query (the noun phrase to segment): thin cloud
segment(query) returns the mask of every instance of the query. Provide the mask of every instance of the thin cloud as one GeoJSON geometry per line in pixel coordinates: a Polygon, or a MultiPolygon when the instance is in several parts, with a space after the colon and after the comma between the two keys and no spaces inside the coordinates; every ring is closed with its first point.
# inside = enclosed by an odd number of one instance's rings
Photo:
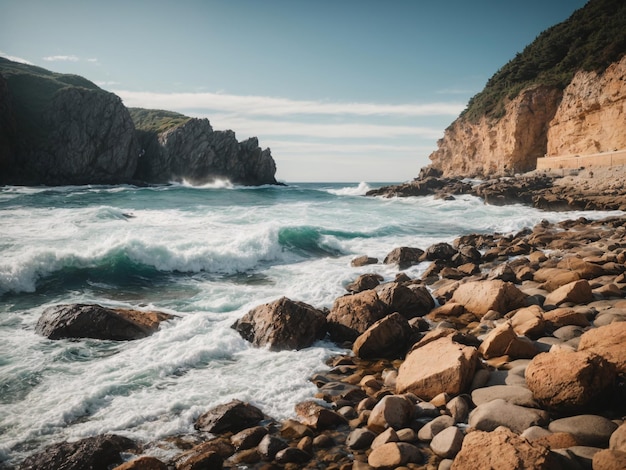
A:
{"type": "Polygon", "coordinates": [[[0,56],[12,61],[25,64],[28,65],[34,65],[33,63],[25,59],[15,56],[13,56],[2,51],[0,51],[0,56]]]}
{"type": "Polygon", "coordinates": [[[326,143],[304,141],[263,139],[262,143],[264,147],[269,147],[273,150],[278,150],[282,153],[297,154],[319,154],[328,153],[353,154],[365,154],[375,152],[379,154],[383,151],[385,154],[394,153],[398,153],[402,154],[409,153],[413,154],[417,152],[430,152],[435,149],[431,146],[399,145],[388,145],[376,143],[348,144],[337,142],[324,142],[326,143]]]}
{"type": "Polygon", "coordinates": [[[260,96],[245,96],[215,93],[166,93],[138,92],[123,90],[114,90],[123,100],[127,106],[152,108],[185,110],[190,109],[206,109],[232,113],[241,113],[249,115],[272,116],[316,115],[394,116],[399,117],[434,116],[446,115],[456,117],[465,108],[465,104],[459,103],[396,104],[364,103],[350,103],[304,100],[293,100],[285,98],[260,96]]]}
{"type": "Polygon", "coordinates": [[[77,56],[71,55],[55,55],[53,56],[42,57],[44,61],[53,62],[61,61],[61,62],[65,61],[66,62],[77,62],[80,60],[77,56]]]}

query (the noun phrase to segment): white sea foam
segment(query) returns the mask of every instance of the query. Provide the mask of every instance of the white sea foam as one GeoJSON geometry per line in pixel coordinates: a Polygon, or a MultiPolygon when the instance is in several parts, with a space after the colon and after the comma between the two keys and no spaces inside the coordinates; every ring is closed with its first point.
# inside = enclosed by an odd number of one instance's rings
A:
{"type": "Polygon", "coordinates": [[[332,194],[340,196],[361,196],[366,194],[372,188],[368,184],[364,182],[360,182],[357,187],[351,186],[338,189],[328,189],[327,191],[332,194]]]}

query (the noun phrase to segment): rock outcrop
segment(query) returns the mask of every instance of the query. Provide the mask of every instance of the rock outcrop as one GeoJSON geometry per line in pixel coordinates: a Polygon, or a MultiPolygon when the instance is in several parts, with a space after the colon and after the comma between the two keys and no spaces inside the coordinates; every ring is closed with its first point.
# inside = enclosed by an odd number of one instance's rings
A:
{"type": "Polygon", "coordinates": [[[138,135],[142,149],[136,175],[137,179],[154,183],[163,183],[186,180],[192,184],[206,184],[223,178],[237,184],[251,185],[276,184],[275,176],[276,166],[269,149],[261,149],[258,144],[258,140],[254,137],[242,142],[238,142],[233,131],[214,131],[208,119],[192,119],[161,132],[140,129],[138,135]]]}

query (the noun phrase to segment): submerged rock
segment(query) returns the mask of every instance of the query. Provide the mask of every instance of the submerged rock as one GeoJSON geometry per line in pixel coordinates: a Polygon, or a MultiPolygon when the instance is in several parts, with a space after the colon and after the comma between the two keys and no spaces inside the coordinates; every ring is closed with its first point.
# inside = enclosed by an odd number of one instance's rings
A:
{"type": "Polygon", "coordinates": [[[94,304],[65,304],[47,308],[40,317],[35,328],[36,332],[51,339],[74,338],[90,338],[108,340],[132,340],[146,337],[157,331],[161,322],[174,318],[176,316],[156,311],[142,311],[129,309],[109,308],[94,304]]]}

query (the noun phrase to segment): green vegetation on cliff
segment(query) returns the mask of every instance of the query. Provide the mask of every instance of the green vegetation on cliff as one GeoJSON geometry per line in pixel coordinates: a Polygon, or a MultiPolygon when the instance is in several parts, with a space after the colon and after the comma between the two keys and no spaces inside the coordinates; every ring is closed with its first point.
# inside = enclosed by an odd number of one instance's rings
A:
{"type": "Polygon", "coordinates": [[[491,77],[482,91],[470,99],[467,107],[461,115],[474,123],[483,116],[497,119],[503,116],[507,100],[515,98],[523,89],[536,85],[546,85],[564,89],[569,83],[576,72],[581,70],[602,72],[612,63],[620,59],[626,52],[626,0],[590,0],[584,7],[574,12],[569,19],[548,29],[542,33],[520,53],[491,77]]]}
{"type": "Polygon", "coordinates": [[[191,118],[179,113],[163,110],[158,110],[138,108],[128,108],[136,129],[143,131],[160,133],[183,124],[190,120],[191,118]]]}

